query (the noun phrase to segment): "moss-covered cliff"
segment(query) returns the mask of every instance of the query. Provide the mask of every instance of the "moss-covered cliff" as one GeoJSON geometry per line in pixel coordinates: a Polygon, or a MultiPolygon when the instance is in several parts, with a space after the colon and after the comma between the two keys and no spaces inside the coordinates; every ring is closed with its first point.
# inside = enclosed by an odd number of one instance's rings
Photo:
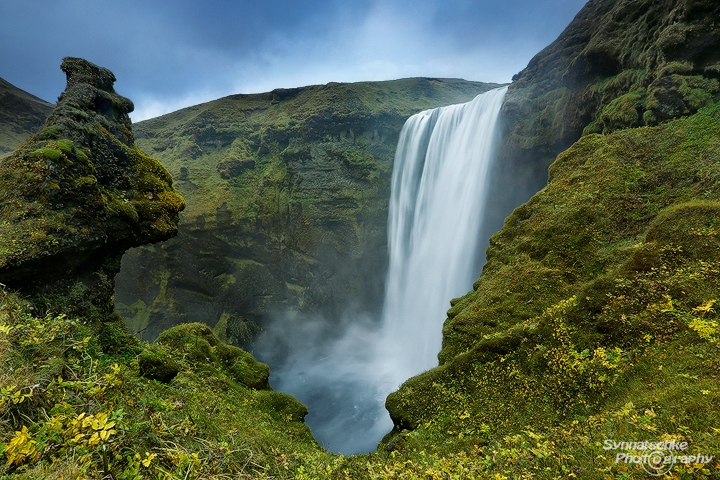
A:
{"type": "Polygon", "coordinates": [[[4,156],[18,147],[32,134],[38,131],[52,110],[53,105],[30,94],[16,87],[0,78],[0,157],[4,156]]]}
{"type": "MultiPolygon", "coordinates": [[[[687,441],[693,454],[713,454],[720,448],[718,371],[720,348],[715,304],[720,294],[720,243],[716,237],[720,216],[720,103],[660,127],[629,129],[607,135],[590,134],[562,153],[551,167],[549,185],[509,216],[502,230],[492,237],[486,266],[473,291],[454,301],[444,328],[440,367],[408,380],[399,391],[389,396],[386,404],[400,433],[390,440],[387,447],[403,451],[403,456],[428,447],[438,454],[455,456],[460,450],[486,459],[467,463],[478,471],[555,478],[573,473],[584,478],[623,478],[642,474],[641,465],[616,464],[615,453],[603,450],[605,439],[621,441],[687,441]]],[[[716,464],[677,467],[674,472],[702,476],[718,473],[716,464]]]]}
{"type": "Polygon", "coordinates": [[[711,0],[590,0],[557,39],[533,58],[525,69],[513,78],[502,111],[508,132],[504,139],[496,173],[496,196],[502,198],[490,216],[497,228],[502,227],[502,219],[546,184],[546,169],[559,153],[587,133],[608,133],[622,128],[657,125],[677,117],[691,114],[717,100],[720,94],[720,51],[718,47],[720,36],[720,5],[711,0]],[[516,185],[508,193],[508,185],[516,185]]]}
{"type": "Polygon", "coordinates": [[[606,133],[623,128],[657,124],[679,116],[691,114],[716,100],[719,92],[720,60],[717,44],[720,37],[720,5],[710,0],[638,1],[590,0],[557,40],[535,56],[524,70],[518,74],[509,90],[503,113],[512,130],[508,140],[521,149],[548,153],[551,161],[559,149],[564,150],[583,133],[606,133]]]}
{"type": "Polygon", "coordinates": [[[138,144],[161,160],[178,181],[177,186],[188,202],[177,238],[163,244],[132,251],[125,256],[116,294],[119,310],[132,329],[152,338],[178,321],[201,321],[213,327],[222,338],[238,342],[247,341],[272,310],[292,309],[325,314],[330,319],[339,317],[345,309],[370,310],[380,308],[386,267],[386,224],[390,177],[395,146],[402,125],[408,116],[423,109],[467,101],[495,85],[457,80],[416,78],[395,81],[321,85],[253,95],[236,95],[139,123],[135,128],[138,144]]]}

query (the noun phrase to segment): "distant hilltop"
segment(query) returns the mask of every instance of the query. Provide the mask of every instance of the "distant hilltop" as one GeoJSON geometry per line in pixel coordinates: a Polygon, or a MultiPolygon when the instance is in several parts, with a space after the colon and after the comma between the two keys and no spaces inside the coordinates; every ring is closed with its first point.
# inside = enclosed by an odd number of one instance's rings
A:
{"type": "Polygon", "coordinates": [[[52,110],[53,105],[20,89],[0,78],[0,156],[7,154],[16,148],[31,134],[39,130],[52,110]]]}

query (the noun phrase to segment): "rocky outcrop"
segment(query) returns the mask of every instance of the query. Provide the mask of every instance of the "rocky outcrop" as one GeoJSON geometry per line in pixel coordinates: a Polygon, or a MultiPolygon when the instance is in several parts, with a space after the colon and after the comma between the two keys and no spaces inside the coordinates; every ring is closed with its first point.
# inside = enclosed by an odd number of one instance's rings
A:
{"type": "Polygon", "coordinates": [[[32,297],[45,308],[70,314],[76,313],[101,323],[113,312],[113,278],[118,271],[122,254],[129,248],[170,238],[177,233],[178,214],[184,207],[184,199],[173,189],[171,177],[162,165],[135,146],[128,113],[134,108],[132,102],[116,93],[113,88],[115,77],[110,71],[78,58],[65,58],[61,67],[67,76],[67,87],[43,127],[0,164],[0,280],[7,286],[32,297]]]}
{"type": "Polygon", "coordinates": [[[511,130],[510,140],[516,142],[521,149],[545,149],[549,152],[566,148],[583,133],[606,133],[623,128],[657,124],[679,116],[691,114],[710,104],[718,94],[720,73],[720,23],[720,5],[710,0],[636,1],[590,0],[558,39],[533,58],[526,69],[518,74],[509,90],[503,112],[511,130]]]}

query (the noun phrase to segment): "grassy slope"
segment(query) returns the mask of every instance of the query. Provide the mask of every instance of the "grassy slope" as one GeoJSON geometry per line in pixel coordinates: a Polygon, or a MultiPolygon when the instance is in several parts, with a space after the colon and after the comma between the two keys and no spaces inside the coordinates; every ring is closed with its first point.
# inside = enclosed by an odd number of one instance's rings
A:
{"type": "Polygon", "coordinates": [[[308,458],[324,455],[302,421],[307,409],[289,395],[270,391],[257,378],[267,379],[267,367],[256,362],[241,350],[219,344],[206,327],[190,323],[168,331],[151,347],[117,329],[112,338],[112,349],[79,319],[49,315],[39,319],[29,306],[13,295],[4,294],[0,303],[0,345],[3,367],[0,377],[0,449],[5,463],[0,467],[0,477],[33,479],[90,478],[138,479],[143,478],[230,478],[285,478],[308,458]]]}
{"type": "Polygon", "coordinates": [[[420,110],[469,100],[494,85],[459,80],[414,78],[394,81],[320,85],[253,95],[236,95],[135,124],[136,143],[165,164],[188,203],[176,240],[128,253],[118,280],[117,300],[120,311],[134,331],[148,327],[149,339],[178,321],[201,321],[213,326],[221,337],[238,342],[249,339],[254,323],[261,323],[272,306],[322,312],[333,319],[354,302],[360,309],[375,305],[382,291],[385,256],[387,205],[391,167],[398,134],[406,118],[420,110]]]}
{"type": "Polygon", "coordinates": [[[52,104],[48,103],[15,87],[4,80],[0,78],[0,156],[7,154],[22,144],[25,139],[41,127],[52,109],[52,104]]]}

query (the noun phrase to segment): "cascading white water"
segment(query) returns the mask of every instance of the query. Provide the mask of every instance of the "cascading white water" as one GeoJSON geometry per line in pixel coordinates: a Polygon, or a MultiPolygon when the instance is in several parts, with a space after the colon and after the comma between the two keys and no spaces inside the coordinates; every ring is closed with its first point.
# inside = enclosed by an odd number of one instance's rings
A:
{"type": "Polygon", "coordinates": [[[282,365],[272,365],[274,388],[293,394],[309,407],[310,413],[306,419],[317,439],[329,450],[346,454],[370,452],[393,425],[384,406],[386,396],[410,377],[435,366],[441,345],[441,330],[450,299],[468,291],[478,274],[476,256],[481,254],[480,228],[485,206],[488,176],[498,135],[498,116],[507,88],[501,88],[478,96],[471,102],[422,112],[410,118],[403,128],[396,153],[392,181],[388,228],[389,266],[382,323],[352,317],[345,323],[344,334],[328,341],[326,323],[320,318],[304,318],[296,323],[291,316],[282,317],[256,346],[258,352],[271,351],[279,345],[287,345],[287,357],[282,365]]]}
{"type": "Polygon", "coordinates": [[[498,117],[508,87],[503,87],[480,95],[470,102],[422,112],[408,119],[402,130],[395,156],[389,209],[388,236],[389,261],[381,338],[384,345],[383,360],[387,386],[393,389],[408,378],[437,365],[437,355],[441,347],[441,330],[450,299],[466,293],[477,276],[477,255],[482,254],[479,235],[487,196],[488,176],[499,136],[498,117]]]}

